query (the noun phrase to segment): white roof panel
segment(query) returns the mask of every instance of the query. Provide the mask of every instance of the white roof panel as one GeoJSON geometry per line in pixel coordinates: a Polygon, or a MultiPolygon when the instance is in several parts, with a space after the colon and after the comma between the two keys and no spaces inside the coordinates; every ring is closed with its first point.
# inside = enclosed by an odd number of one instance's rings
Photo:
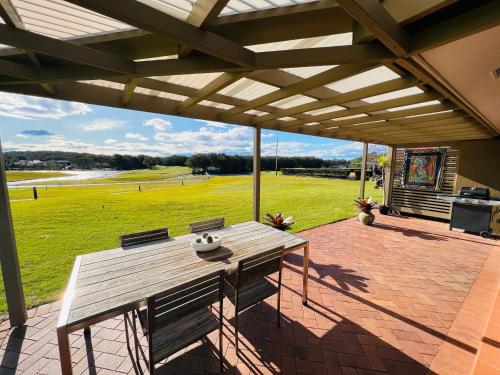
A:
{"type": "Polygon", "coordinates": [[[391,92],[379,95],[366,98],[362,100],[365,101],[369,103],[374,103],[388,100],[400,98],[411,95],[422,93],[424,91],[416,87],[410,87],[408,88],[391,92]]]}
{"type": "Polygon", "coordinates": [[[27,30],[57,38],[67,38],[127,29],[131,26],[113,19],[61,0],[12,0],[12,3],[17,10],[27,30]]]}
{"type": "Polygon", "coordinates": [[[295,95],[290,97],[280,100],[276,102],[270,103],[270,105],[280,108],[284,109],[316,101],[317,100],[303,95],[295,95]]]}
{"type": "Polygon", "coordinates": [[[274,8],[282,6],[287,6],[315,1],[317,0],[230,0],[226,7],[222,10],[221,14],[226,15],[248,12],[256,11],[266,9],[274,8]]]}
{"type": "Polygon", "coordinates": [[[419,103],[398,107],[388,109],[388,111],[393,112],[391,111],[396,111],[409,109],[422,107],[436,104],[440,104],[440,101],[436,100],[432,100],[434,101],[430,101],[421,103],[419,103]]]}
{"type": "Polygon", "coordinates": [[[203,87],[218,77],[221,73],[201,73],[197,74],[192,74],[180,75],[166,76],[156,77],[154,78],[164,82],[176,83],[176,84],[193,88],[199,89],[203,87]]]}
{"type": "Polygon", "coordinates": [[[276,87],[258,82],[251,80],[247,78],[243,78],[219,91],[220,94],[226,95],[234,97],[245,100],[252,100],[256,98],[274,91],[279,90],[276,87]]]}
{"type": "Polygon", "coordinates": [[[376,84],[388,81],[400,77],[400,76],[384,66],[381,66],[353,76],[333,83],[326,86],[329,88],[342,93],[351,91],[370,86],[376,84]]]}
{"type": "Polygon", "coordinates": [[[333,112],[345,109],[344,107],[338,106],[329,106],[331,107],[327,107],[318,109],[311,111],[305,112],[306,114],[313,115],[320,115],[326,113],[333,112]]]}

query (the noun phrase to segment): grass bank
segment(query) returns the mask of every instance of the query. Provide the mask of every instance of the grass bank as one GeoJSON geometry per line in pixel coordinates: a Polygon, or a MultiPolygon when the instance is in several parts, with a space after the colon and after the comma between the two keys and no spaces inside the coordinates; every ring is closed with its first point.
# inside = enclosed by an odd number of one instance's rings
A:
{"type": "Polygon", "coordinates": [[[29,180],[42,179],[56,177],[62,177],[68,175],[68,173],[56,172],[47,172],[25,171],[6,171],[7,182],[14,182],[24,180],[29,180]]]}
{"type": "MultiPolygon", "coordinates": [[[[226,176],[181,185],[180,181],[172,183],[141,184],[142,192],[138,191],[136,184],[78,187],[50,187],[39,190],[39,200],[31,200],[31,190],[24,188],[11,189],[10,193],[16,237],[26,298],[29,306],[58,298],[65,286],[76,255],[117,247],[119,234],[168,226],[173,236],[188,233],[188,222],[224,216],[228,224],[252,220],[252,176],[226,176]]],[[[359,191],[359,181],[330,180],[262,174],[262,214],[282,211],[287,215],[294,216],[296,223],[293,230],[295,232],[352,216],[356,213],[352,203],[359,191]]],[[[367,194],[380,199],[381,190],[375,190],[372,183],[367,183],[367,194]]],[[[3,297],[0,302],[0,311],[6,311],[3,297]]]]}

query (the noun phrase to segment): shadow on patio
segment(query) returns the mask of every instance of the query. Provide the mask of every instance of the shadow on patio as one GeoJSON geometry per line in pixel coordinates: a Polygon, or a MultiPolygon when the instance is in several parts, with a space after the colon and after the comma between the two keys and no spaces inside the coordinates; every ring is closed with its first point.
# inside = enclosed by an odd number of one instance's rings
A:
{"type": "MultiPolygon", "coordinates": [[[[240,320],[241,338],[241,357],[237,357],[234,350],[232,329],[233,307],[225,302],[225,325],[224,354],[228,374],[265,374],[274,373],[297,374],[413,374],[436,373],[464,374],[470,372],[482,335],[484,309],[489,309],[491,296],[498,286],[498,275],[491,266],[490,254],[498,257],[494,240],[485,240],[460,233],[451,233],[446,241],[418,235],[407,237],[403,231],[388,229],[403,226],[403,221],[396,217],[378,217],[378,226],[364,227],[352,219],[302,232],[310,241],[309,305],[304,307],[301,300],[302,280],[302,256],[294,254],[287,255],[283,276],[282,303],[283,323],[281,329],[276,328],[275,314],[276,298],[271,298],[243,313],[240,320]],[[470,239],[478,243],[471,246],[470,239]]],[[[25,327],[9,330],[6,322],[0,329],[3,336],[1,374],[28,373],[53,375],[60,372],[55,327],[60,304],[55,303],[41,306],[30,311],[30,317],[25,327]]],[[[70,335],[70,342],[74,373],[138,373],[131,361],[121,318],[115,318],[92,326],[91,342],[79,331],[70,335]]],[[[206,340],[193,345],[171,357],[158,369],[158,373],[193,374],[217,373],[217,363],[212,353],[218,336],[216,332],[206,340]]],[[[446,224],[405,218],[404,226],[410,230],[431,233],[437,237],[448,235],[446,224]]]]}

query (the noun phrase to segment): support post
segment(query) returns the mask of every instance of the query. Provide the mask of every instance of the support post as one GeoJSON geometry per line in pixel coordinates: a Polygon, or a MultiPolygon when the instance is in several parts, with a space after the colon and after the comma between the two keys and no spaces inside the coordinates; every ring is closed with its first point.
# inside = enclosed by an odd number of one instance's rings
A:
{"type": "Polygon", "coordinates": [[[24,324],[27,320],[27,316],[18,259],[16,244],[14,234],[7,183],[3,155],[0,141],[0,259],[9,316],[11,326],[19,326],[24,324]]]}
{"type": "Polygon", "coordinates": [[[367,161],[368,147],[368,143],[364,143],[363,146],[363,152],[361,166],[360,187],[360,191],[359,195],[361,199],[365,197],[365,187],[366,173],[367,161]]]}
{"type": "Polygon", "coordinates": [[[397,146],[393,145],[388,147],[387,154],[390,158],[390,164],[389,168],[386,168],[384,179],[384,205],[391,207],[392,193],[394,173],[396,161],[396,156],[397,146]]]}
{"type": "Polygon", "coordinates": [[[261,128],[256,127],[254,131],[253,166],[253,220],[259,222],[260,220],[260,189],[261,155],[261,128]]]}

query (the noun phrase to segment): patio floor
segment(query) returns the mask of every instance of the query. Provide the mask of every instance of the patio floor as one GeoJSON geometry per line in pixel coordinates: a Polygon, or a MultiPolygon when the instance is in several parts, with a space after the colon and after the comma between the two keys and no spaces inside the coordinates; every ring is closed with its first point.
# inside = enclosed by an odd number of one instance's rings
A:
{"type": "MultiPolygon", "coordinates": [[[[272,298],[242,313],[241,325],[242,341],[240,359],[235,354],[231,325],[233,313],[228,302],[225,309],[226,322],[224,344],[227,373],[242,374],[257,373],[366,375],[371,374],[469,374],[475,366],[477,352],[481,345],[481,358],[476,373],[487,374],[487,370],[500,371],[499,321],[492,321],[486,329],[498,291],[500,276],[500,241],[448,231],[447,224],[417,219],[378,216],[373,227],[366,227],[351,219],[302,232],[311,242],[310,284],[309,288],[310,302],[307,308],[301,304],[301,269],[302,257],[299,253],[288,255],[283,280],[282,306],[283,322],[281,329],[276,328],[274,308],[277,300],[272,298]]],[[[55,328],[58,312],[58,302],[30,310],[27,326],[10,330],[5,322],[1,328],[0,374],[20,373],[29,374],[56,374],[60,372],[55,328]]],[[[135,373],[127,348],[122,319],[113,319],[93,327],[91,340],[85,340],[83,333],[70,335],[75,374],[135,373]]],[[[206,341],[198,343],[177,354],[158,369],[158,373],[194,374],[217,373],[217,363],[211,351],[216,342],[216,334],[206,341]]]]}

